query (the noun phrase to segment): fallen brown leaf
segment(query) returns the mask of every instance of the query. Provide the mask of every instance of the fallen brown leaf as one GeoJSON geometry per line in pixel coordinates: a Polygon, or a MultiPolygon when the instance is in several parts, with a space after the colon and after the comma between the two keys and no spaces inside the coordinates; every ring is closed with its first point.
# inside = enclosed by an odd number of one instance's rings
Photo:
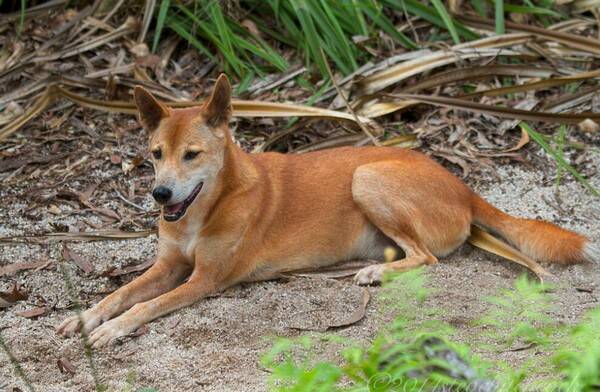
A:
{"type": "Polygon", "coordinates": [[[363,287],[363,294],[361,303],[355,310],[349,318],[340,322],[334,323],[329,324],[328,329],[333,329],[337,328],[346,327],[354,324],[363,319],[366,313],[367,306],[370,300],[370,294],[368,289],[363,287]]]}
{"type": "Polygon", "coordinates": [[[94,267],[88,260],[81,257],[70,250],[68,248],[66,244],[63,244],[63,256],[64,260],[68,262],[71,261],[75,263],[86,275],[94,271],[94,267]]]}
{"type": "Polygon", "coordinates": [[[57,360],[57,366],[60,372],[63,374],[67,373],[72,375],[76,373],[76,367],[67,359],[68,358],[62,357],[57,360]]]}
{"type": "Polygon", "coordinates": [[[519,142],[514,146],[508,149],[504,150],[504,152],[509,152],[516,151],[520,149],[526,145],[530,140],[529,134],[525,131],[526,130],[521,129],[521,136],[519,142]]]}
{"type": "Polygon", "coordinates": [[[114,277],[131,273],[145,270],[154,264],[155,260],[154,259],[150,259],[142,263],[133,265],[122,268],[113,269],[105,272],[101,275],[106,276],[114,277]]]}
{"type": "Polygon", "coordinates": [[[9,264],[4,266],[0,267],[0,276],[12,274],[19,271],[31,269],[41,269],[46,267],[52,262],[48,260],[43,261],[25,262],[9,264]]]}
{"type": "Polygon", "coordinates": [[[16,283],[14,283],[13,287],[10,292],[0,292],[0,308],[5,308],[10,306],[19,301],[28,299],[28,293],[21,289],[21,287],[16,283]]]}
{"type": "Polygon", "coordinates": [[[27,318],[33,318],[41,316],[47,313],[48,312],[48,308],[44,307],[36,307],[20,312],[15,313],[19,316],[27,318]]]}

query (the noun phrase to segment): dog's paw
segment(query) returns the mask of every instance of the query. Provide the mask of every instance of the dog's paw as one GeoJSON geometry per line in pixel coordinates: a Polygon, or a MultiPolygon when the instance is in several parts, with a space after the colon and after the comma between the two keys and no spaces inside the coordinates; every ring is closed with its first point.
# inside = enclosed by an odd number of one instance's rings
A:
{"type": "Polygon", "coordinates": [[[359,285],[369,285],[381,283],[385,269],[384,265],[376,264],[363,268],[357,272],[354,278],[354,282],[359,285]]]}
{"type": "Polygon", "coordinates": [[[64,320],[56,329],[57,333],[65,337],[70,337],[83,328],[84,331],[88,332],[92,330],[98,326],[102,321],[101,315],[96,314],[96,312],[91,309],[83,312],[79,315],[72,316],[64,320]]]}
{"type": "Polygon", "coordinates": [[[97,348],[112,344],[116,341],[116,339],[127,335],[135,330],[137,326],[135,323],[129,322],[127,316],[120,316],[105,323],[93,330],[89,336],[89,343],[93,348],[97,348]]]}

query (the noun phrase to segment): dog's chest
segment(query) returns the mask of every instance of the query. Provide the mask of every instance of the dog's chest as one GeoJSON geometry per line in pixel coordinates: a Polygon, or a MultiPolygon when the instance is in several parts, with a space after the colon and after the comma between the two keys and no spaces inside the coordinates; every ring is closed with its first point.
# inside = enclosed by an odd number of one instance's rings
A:
{"type": "Polygon", "coordinates": [[[163,252],[171,254],[175,253],[180,255],[188,261],[193,262],[196,257],[196,248],[198,247],[200,240],[197,230],[188,230],[179,233],[175,236],[167,234],[160,237],[159,252],[163,252]]]}

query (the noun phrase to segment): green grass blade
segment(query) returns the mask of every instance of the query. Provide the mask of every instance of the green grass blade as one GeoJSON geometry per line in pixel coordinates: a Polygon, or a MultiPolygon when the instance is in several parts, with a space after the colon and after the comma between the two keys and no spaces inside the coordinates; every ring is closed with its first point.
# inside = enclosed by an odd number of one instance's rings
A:
{"type": "Polygon", "coordinates": [[[24,27],[25,16],[26,14],[26,0],[21,0],[21,6],[19,20],[19,24],[17,34],[19,37],[24,27]]]}
{"type": "MultiPolygon", "coordinates": [[[[219,28],[212,23],[206,21],[215,22],[215,21],[212,17],[205,20],[200,19],[197,15],[182,4],[178,4],[177,6],[185,15],[190,20],[195,24],[198,30],[204,38],[214,44],[226,61],[227,64],[237,76],[242,77],[244,72],[244,66],[240,62],[238,56],[226,45],[228,44],[219,38],[224,38],[214,33],[219,28]]],[[[192,34],[186,31],[187,36],[193,36],[192,34]]],[[[199,42],[197,39],[195,42],[199,42]]]]}
{"type": "MultiPolygon", "coordinates": [[[[565,136],[566,131],[566,127],[564,124],[559,127],[559,132],[558,136],[555,141],[557,146],[557,154],[561,156],[563,156],[564,152],[565,136]]],[[[559,164],[557,172],[556,185],[559,185],[563,176],[564,172],[564,170],[559,164]]]]}
{"type": "Polygon", "coordinates": [[[391,37],[397,41],[401,44],[406,48],[415,50],[419,48],[417,44],[412,40],[404,34],[396,29],[396,28],[387,18],[383,16],[379,10],[375,10],[369,7],[365,7],[363,10],[374,23],[391,37]]]}
{"type": "MultiPolygon", "coordinates": [[[[340,55],[345,59],[346,67],[348,67],[352,70],[356,69],[358,66],[355,60],[358,54],[354,49],[354,44],[349,43],[349,39],[345,35],[335,15],[329,5],[327,0],[321,0],[322,18],[325,24],[323,27],[328,28],[331,37],[334,41],[336,45],[335,46],[339,48],[340,55]]],[[[317,6],[312,8],[318,8],[317,6]]]]}
{"type": "Polygon", "coordinates": [[[522,122],[518,125],[529,134],[529,136],[541,146],[543,150],[555,159],[558,165],[570,173],[584,186],[593,194],[598,197],[600,197],[600,192],[591,185],[583,175],[582,175],[565,160],[562,154],[557,151],[550,146],[542,135],[535,131],[525,122],[522,122]]]}
{"type": "Polygon", "coordinates": [[[441,0],[431,0],[432,3],[437,12],[444,23],[447,29],[450,33],[453,40],[455,44],[459,44],[460,40],[458,32],[453,22],[453,21],[444,5],[441,0]]]}
{"type": "MultiPolygon", "coordinates": [[[[445,29],[446,27],[444,22],[440,17],[436,10],[416,0],[382,0],[386,5],[397,11],[406,12],[421,18],[437,26],[445,29]]],[[[454,20],[454,25],[458,33],[466,40],[473,40],[478,38],[480,36],[465,26],[455,21],[454,20]]]]}
{"type": "Polygon", "coordinates": [[[486,17],[487,15],[487,5],[485,1],[483,0],[471,0],[471,4],[476,12],[482,17],[486,17]]]}
{"type": "Polygon", "coordinates": [[[317,36],[316,38],[319,44],[318,48],[323,47],[327,52],[332,54],[332,57],[337,66],[344,73],[349,73],[354,69],[353,62],[354,60],[352,52],[347,50],[345,46],[347,43],[346,37],[335,26],[336,22],[327,15],[326,11],[322,6],[322,1],[319,3],[307,2],[303,2],[306,6],[306,12],[315,27],[317,36]],[[320,6],[316,4],[321,4],[320,6]]]}
{"type": "Polygon", "coordinates": [[[218,61],[207,48],[198,40],[192,34],[188,32],[186,26],[180,21],[176,19],[172,18],[168,18],[167,23],[168,27],[185,39],[193,46],[213,61],[218,61]]]}
{"type": "Polygon", "coordinates": [[[505,29],[504,8],[504,1],[502,0],[495,0],[495,30],[496,34],[501,35],[505,33],[505,29]]]}
{"type": "Polygon", "coordinates": [[[327,69],[319,53],[320,44],[321,44],[318,34],[312,19],[306,7],[306,2],[295,0],[289,0],[289,1],[293,7],[305,37],[306,43],[306,51],[311,59],[316,63],[322,75],[327,75],[327,69]]]}
{"type": "Polygon", "coordinates": [[[369,34],[368,28],[365,21],[363,14],[361,11],[361,4],[365,1],[363,0],[352,0],[352,5],[350,6],[352,10],[355,14],[356,20],[358,21],[358,25],[360,29],[361,34],[364,36],[368,36],[369,34]]]}
{"type": "Polygon", "coordinates": [[[170,0],[162,0],[160,6],[159,11],[157,16],[156,25],[155,31],[153,39],[152,52],[155,53],[158,46],[163,28],[167,17],[167,13],[169,9],[170,5],[170,0]]]}
{"type": "Polygon", "coordinates": [[[504,11],[512,13],[530,14],[539,15],[544,15],[551,16],[557,18],[564,18],[564,15],[558,12],[551,9],[547,8],[532,6],[522,6],[511,4],[504,4],[504,11]]]}
{"type": "MultiPolygon", "coordinates": [[[[263,59],[277,68],[278,70],[283,71],[287,69],[288,65],[285,59],[284,59],[275,52],[267,45],[263,46],[259,46],[249,41],[243,39],[236,35],[233,35],[233,42],[236,47],[242,48],[246,50],[254,55],[263,59]]],[[[249,59],[249,63],[252,64],[253,63],[252,59],[249,59]]]]}
{"type": "MultiPolygon", "coordinates": [[[[244,67],[239,60],[239,58],[236,54],[232,42],[232,34],[226,22],[221,9],[220,3],[212,1],[208,7],[209,18],[211,26],[216,28],[216,34],[212,35],[212,40],[215,45],[218,46],[223,56],[227,58],[229,63],[233,66],[239,76],[243,76],[244,72],[244,67]]],[[[205,34],[208,34],[208,28],[204,28],[205,34]]]]}

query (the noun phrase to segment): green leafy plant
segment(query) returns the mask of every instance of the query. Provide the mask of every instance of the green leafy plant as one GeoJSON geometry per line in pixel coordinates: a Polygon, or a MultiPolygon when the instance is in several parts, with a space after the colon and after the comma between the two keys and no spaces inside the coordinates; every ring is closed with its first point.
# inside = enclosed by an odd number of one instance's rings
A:
{"type": "Polygon", "coordinates": [[[559,146],[557,150],[551,147],[544,136],[534,130],[526,122],[521,122],[519,125],[523,130],[527,132],[532,139],[541,146],[543,150],[551,156],[556,162],[561,171],[559,171],[559,177],[563,170],[568,171],[579,182],[584,186],[593,194],[600,197],[600,191],[595,188],[586,178],[567,162],[564,157],[563,150],[565,126],[563,124],[560,129],[560,133],[563,134],[562,138],[563,142],[559,146]]]}
{"type": "Polygon", "coordinates": [[[471,384],[493,382],[482,378],[484,368],[481,362],[470,355],[467,347],[449,341],[453,329],[440,321],[418,320],[415,316],[420,305],[426,299],[428,291],[424,286],[425,279],[422,270],[415,270],[388,277],[384,287],[385,295],[381,299],[385,307],[394,299],[394,306],[400,315],[367,346],[333,335],[320,338],[328,344],[327,351],[338,351],[342,353],[339,363],[316,359],[315,338],[304,336],[294,339],[278,339],[267,354],[263,358],[262,363],[271,373],[269,383],[271,390],[284,391],[336,391],[347,390],[366,391],[427,390],[445,386],[457,390],[466,389],[471,384]]]}
{"type": "Polygon", "coordinates": [[[555,364],[563,376],[560,386],[563,390],[582,391],[596,391],[600,389],[600,307],[587,313],[581,322],[575,326],[568,328],[568,333],[553,357],[555,364]]]}
{"type": "MultiPolygon", "coordinates": [[[[493,331],[492,337],[506,346],[519,342],[537,346],[538,350],[547,354],[539,359],[533,359],[516,369],[502,361],[484,361],[471,354],[469,346],[453,343],[453,329],[438,320],[415,316],[423,313],[423,303],[430,291],[425,285],[425,277],[421,269],[387,277],[380,300],[383,307],[392,306],[399,316],[366,345],[333,335],[315,337],[303,336],[293,339],[278,339],[262,360],[262,365],[270,371],[269,384],[271,391],[371,391],[430,390],[444,387],[451,390],[471,390],[475,387],[506,391],[536,390],[553,391],[594,391],[600,386],[600,309],[591,310],[576,326],[564,326],[547,315],[552,309],[549,286],[531,281],[524,276],[517,279],[512,289],[501,290],[498,295],[485,299],[495,306],[479,323],[493,331]],[[340,353],[336,361],[320,360],[318,353],[323,351],[340,353]],[[325,348],[315,346],[318,340],[326,344],[325,348]],[[550,357],[553,361],[541,360],[550,357]]],[[[479,351],[490,349],[473,339],[479,351]]]]}
{"type": "Polygon", "coordinates": [[[487,302],[495,306],[477,322],[490,328],[488,335],[496,340],[500,345],[501,349],[509,348],[516,343],[523,344],[539,344],[544,345],[549,343],[556,330],[554,320],[547,315],[552,308],[551,300],[546,293],[549,287],[541,283],[529,280],[525,274],[516,280],[514,288],[501,290],[498,295],[486,298],[487,302]]]}
{"type": "Polygon", "coordinates": [[[226,66],[226,71],[243,79],[253,78],[257,74],[262,74],[267,70],[285,71],[288,66],[288,62],[260,37],[249,34],[245,28],[226,14],[218,1],[201,2],[196,0],[190,7],[178,2],[172,3],[168,0],[163,0],[159,8],[157,19],[157,28],[155,34],[153,47],[156,51],[163,29],[165,25],[180,35],[203,54],[214,61],[218,60],[211,49],[206,45],[210,44],[217,49],[226,66]]]}
{"type": "Polygon", "coordinates": [[[216,48],[228,71],[242,79],[272,70],[283,71],[289,67],[279,48],[291,48],[300,54],[308,66],[315,65],[322,77],[328,79],[328,74],[320,50],[324,51],[343,75],[350,74],[373,55],[362,46],[371,45],[379,41],[380,34],[384,33],[395,42],[408,49],[416,49],[420,46],[406,35],[397,23],[407,14],[422,18],[448,31],[454,42],[459,44],[461,37],[467,40],[478,38],[477,34],[453,19],[442,1],[432,0],[430,4],[414,0],[395,1],[391,0],[340,1],[328,0],[305,1],[301,0],[245,0],[235,3],[223,3],[215,0],[209,1],[194,0],[189,2],[162,0],[156,12],[156,24],[152,47],[155,52],[166,27],[178,34],[208,58],[216,60],[213,48],[216,48]],[[251,21],[260,33],[250,32],[246,26],[251,21]]]}

